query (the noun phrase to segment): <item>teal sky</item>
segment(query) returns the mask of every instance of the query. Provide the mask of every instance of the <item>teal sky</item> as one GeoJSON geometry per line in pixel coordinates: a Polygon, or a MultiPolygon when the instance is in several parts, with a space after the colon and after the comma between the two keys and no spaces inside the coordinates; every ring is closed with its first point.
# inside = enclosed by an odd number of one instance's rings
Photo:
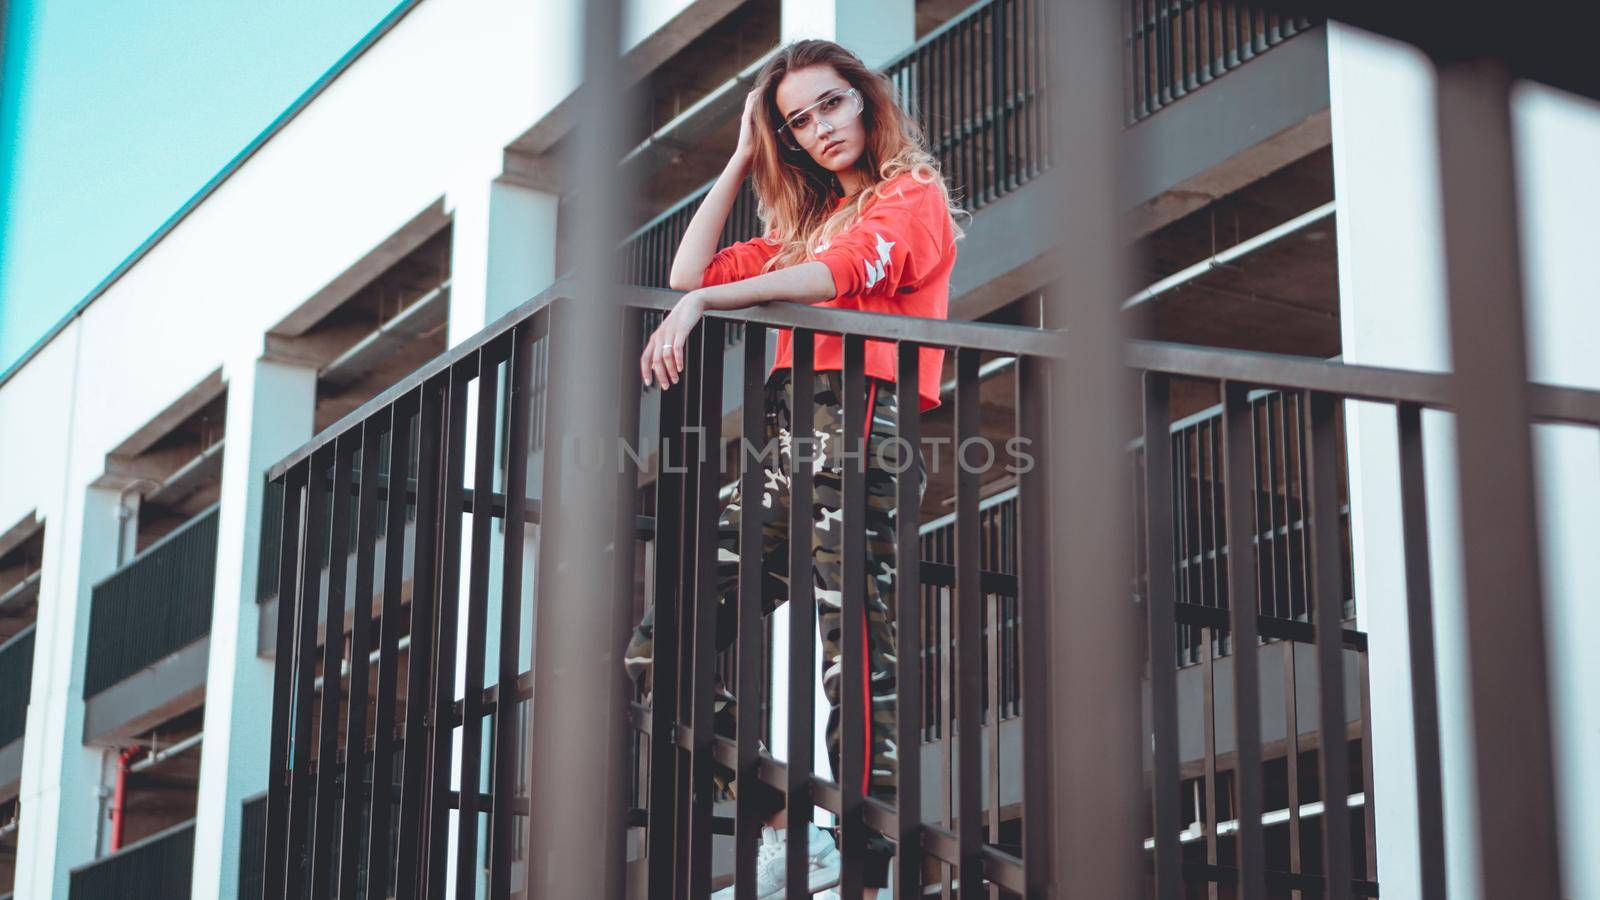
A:
{"type": "Polygon", "coordinates": [[[313,83],[401,2],[392,0],[12,0],[2,90],[7,121],[0,122],[0,223],[0,372],[4,372],[313,83]]]}

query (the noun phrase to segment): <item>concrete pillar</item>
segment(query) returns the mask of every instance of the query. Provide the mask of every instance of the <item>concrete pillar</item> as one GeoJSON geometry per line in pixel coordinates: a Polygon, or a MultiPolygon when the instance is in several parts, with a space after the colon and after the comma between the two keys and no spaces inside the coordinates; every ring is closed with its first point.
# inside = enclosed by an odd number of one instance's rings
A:
{"type": "MultiPolygon", "coordinates": [[[[1600,631],[1600,566],[1594,554],[1594,511],[1600,504],[1600,439],[1593,428],[1538,426],[1534,438],[1550,664],[1551,701],[1563,891],[1570,897],[1600,897],[1600,857],[1593,852],[1594,835],[1600,832],[1600,780],[1593,763],[1600,755],[1600,705],[1594,702],[1593,686],[1600,682],[1600,657],[1593,652],[1593,636],[1600,631]]],[[[1598,286],[1592,255],[1600,235],[1594,212],[1600,205],[1600,177],[1592,164],[1600,155],[1600,106],[1547,88],[1526,84],[1513,94],[1513,122],[1518,154],[1518,183],[1528,310],[1527,323],[1531,377],[1542,382],[1600,390],[1600,357],[1594,353],[1593,337],[1600,332],[1600,307],[1594,303],[1598,286]]]]}
{"type": "Polygon", "coordinates": [[[243,800],[266,790],[274,662],[257,656],[259,621],[256,599],[265,469],[313,437],[316,370],[257,359],[255,352],[244,352],[225,364],[227,383],[227,451],[224,457],[218,530],[215,597],[210,642],[203,748],[196,808],[197,848],[194,861],[192,895],[197,900],[237,896],[243,800]]]}
{"type": "MultiPolygon", "coordinates": [[[[452,284],[448,342],[454,347],[549,286],[556,279],[556,235],[559,195],[497,178],[465,178],[463,186],[450,192],[448,201],[452,214],[452,284]]],[[[456,697],[464,691],[468,640],[485,640],[485,683],[494,683],[498,662],[498,641],[484,637],[499,634],[501,610],[499,573],[502,566],[502,533],[497,523],[491,523],[486,633],[473,634],[466,620],[466,601],[471,583],[470,551],[473,517],[467,513],[462,520],[460,603],[457,625],[456,697]]],[[[465,487],[471,488],[475,448],[477,384],[469,389],[465,457],[465,487]]],[[[455,839],[456,812],[451,810],[446,882],[454,883],[457,858],[455,839]]],[[[491,779],[491,744],[485,727],[479,787],[487,789],[491,779]]],[[[459,788],[462,732],[456,731],[452,785],[459,788]]],[[[531,621],[530,603],[523,602],[523,622],[531,621]]],[[[525,566],[524,584],[531,584],[532,569],[525,566]]],[[[479,848],[483,847],[488,831],[480,827],[479,848]]]]}
{"type": "Polygon", "coordinates": [[[94,460],[71,459],[64,495],[59,511],[45,511],[50,524],[46,530],[31,701],[28,712],[20,793],[23,823],[19,836],[15,897],[67,898],[70,869],[94,860],[96,820],[99,813],[100,751],[83,744],[84,705],[82,695],[92,586],[114,571],[117,543],[117,490],[72,488],[90,482],[94,460]]]}
{"type": "MultiPolygon", "coordinates": [[[[1438,371],[1451,368],[1443,263],[1433,72],[1427,60],[1415,49],[1331,22],[1328,37],[1343,355],[1345,362],[1438,371]]],[[[1372,729],[1378,877],[1387,895],[1416,896],[1420,890],[1416,820],[1416,775],[1410,697],[1411,680],[1399,500],[1398,440],[1393,407],[1353,402],[1347,405],[1353,553],[1359,627],[1368,632],[1372,685],[1372,729]]],[[[1460,569],[1453,416],[1429,411],[1423,418],[1438,670],[1448,876],[1451,897],[1477,897],[1474,866],[1476,835],[1470,712],[1460,569]]]]}
{"type": "Polygon", "coordinates": [[[452,280],[449,338],[452,347],[550,285],[557,275],[555,256],[558,195],[495,178],[475,179],[449,194],[453,225],[452,242],[452,280]]]}
{"type": "Polygon", "coordinates": [[[870,67],[880,66],[910,46],[915,41],[915,3],[911,0],[878,0],[869,4],[854,0],[781,0],[781,39],[785,43],[804,38],[818,38],[836,41],[856,53],[870,67]]]}

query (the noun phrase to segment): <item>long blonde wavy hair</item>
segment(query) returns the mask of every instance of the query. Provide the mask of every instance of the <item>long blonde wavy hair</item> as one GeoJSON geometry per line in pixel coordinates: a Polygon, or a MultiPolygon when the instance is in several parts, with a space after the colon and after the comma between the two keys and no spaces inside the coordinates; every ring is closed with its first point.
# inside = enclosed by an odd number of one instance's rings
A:
{"type": "Polygon", "coordinates": [[[958,217],[969,216],[952,197],[935,157],[925,150],[923,130],[898,101],[889,78],[867,67],[856,54],[830,40],[806,39],[785,46],[761,69],[755,85],[761,99],[756,108],[755,147],[751,175],[764,236],[783,245],[765,266],[767,270],[783,268],[816,258],[817,250],[861,219],[864,208],[879,195],[884,182],[907,172],[917,182],[937,184],[945,200],[955,238],[963,237],[958,217]],[[838,210],[833,208],[844,192],[837,177],[814,161],[805,150],[791,150],[777,142],[776,131],[784,122],[776,101],[777,88],[788,72],[827,64],[862,95],[866,145],[856,165],[874,176],[872,182],[838,210]]]}

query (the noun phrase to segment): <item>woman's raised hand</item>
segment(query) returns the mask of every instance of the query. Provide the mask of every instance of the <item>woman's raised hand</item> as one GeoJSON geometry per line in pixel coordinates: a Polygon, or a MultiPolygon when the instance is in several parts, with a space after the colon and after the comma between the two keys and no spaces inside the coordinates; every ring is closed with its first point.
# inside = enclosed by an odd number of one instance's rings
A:
{"type": "Polygon", "coordinates": [[[741,119],[740,133],[734,156],[743,162],[748,163],[753,156],[755,147],[755,139],[754,134],[756,126],[755,117],[756,105],[759,101],[759,89],[753,89],[747,94],[741,119]]]}

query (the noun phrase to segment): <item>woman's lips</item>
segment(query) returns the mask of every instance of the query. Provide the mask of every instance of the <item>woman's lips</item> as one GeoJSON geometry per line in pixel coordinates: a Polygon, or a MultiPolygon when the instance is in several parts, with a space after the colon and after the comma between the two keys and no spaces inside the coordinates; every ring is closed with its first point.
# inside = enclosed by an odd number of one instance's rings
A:
{"type": "Polygon", "coordinates": [[[843,146],[843,140],[834,140],[826,144],[823,151],[824,155],[827,155],[843,146]]]}

